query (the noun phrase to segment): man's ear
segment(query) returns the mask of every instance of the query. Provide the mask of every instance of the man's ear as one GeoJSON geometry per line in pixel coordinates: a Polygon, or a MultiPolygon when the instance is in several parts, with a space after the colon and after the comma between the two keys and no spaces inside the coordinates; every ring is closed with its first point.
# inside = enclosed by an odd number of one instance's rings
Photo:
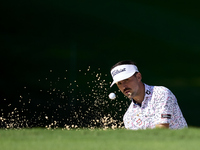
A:
{"type": "Polygon", "coordinates": [[[142,76],[140,72],[139,72],[136,74],[136,78],[141,81],[142,80],[142,76]]]}

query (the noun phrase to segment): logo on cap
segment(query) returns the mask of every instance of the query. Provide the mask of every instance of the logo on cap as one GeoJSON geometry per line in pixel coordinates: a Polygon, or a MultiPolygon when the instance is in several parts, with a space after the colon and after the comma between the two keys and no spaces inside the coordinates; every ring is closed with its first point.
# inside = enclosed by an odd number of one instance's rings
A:
{"type": "Polygon", "coordinates": [[[110,74],[112,74],[112,78],[113,77],[118,74],[122,72],[126,71],[126,68],[124,68],[119,70],[115,70],[110,74]]]}

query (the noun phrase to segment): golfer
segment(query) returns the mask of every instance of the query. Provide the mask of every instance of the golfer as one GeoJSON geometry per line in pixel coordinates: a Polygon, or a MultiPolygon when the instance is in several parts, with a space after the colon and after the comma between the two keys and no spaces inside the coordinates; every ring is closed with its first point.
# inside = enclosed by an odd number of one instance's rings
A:
{"type": "Polygon", "coordinates": [[[120,61],[111,68],[111,73],[113,80],[111,87],[115,84],[117,85],[120,91],[132,101],[123,118],[123,123],[124,121],[125,128],[134,130],[152,128],[150,129],[157,128],[162,128],[179,129],[187,127],[187,124],[178,105],[177,100],[173,93],[167,88],[162,86],[152,86],[145,84],[140,80],[142,80],[142,76],[134,62],[130,61],[120,61]]]}

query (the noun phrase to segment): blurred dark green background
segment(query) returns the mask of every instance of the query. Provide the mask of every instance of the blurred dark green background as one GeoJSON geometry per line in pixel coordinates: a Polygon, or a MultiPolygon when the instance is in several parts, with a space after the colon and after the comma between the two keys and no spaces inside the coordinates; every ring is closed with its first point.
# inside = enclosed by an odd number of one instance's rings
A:
{"type": "MultiPolygon", "coordinates": [[[[130,0],[87,0],[83,1],[79,0],[64,0],[50,1],[46,0],[18,1],[3,1],[0,7],[1,15],[1,53],[0,57],[1,65],[0,114],[3,118],[7,118],[7,123],[11,118],[13,122],[20,116],[26,116],[19,118],[25,120],[34,126],[43,126],[50,123],[54,120],[53,116],[58,120],[60,120],[60,125],[69,124],[71,119],[62,123],[61,122],[71,117],[75,119],[72,122],[77,125],[77,118],[73,117],[72,112],[81,110],[83,114],[88,109],[89,105],[93,105],[95,99],[87,95],[87,103],[80,99],[85,95],[92,92],[86,83],[96,80],[95,75],[84,75],[88,68],[93,72],[101,73],[107,84],[112,81],[109,73],[110,67],[119,61],[129,59],[136,62],[143,77],[143,82],[152,85],[162,85],[168,87],[176,96],[182,111],[187,121],[190,126],[200,126],[200,121],[199,116],[200,112],[199,107],[200,73],[199,69],[200,45],[200,17],[199,2],[195,1],[188,1],[180,2],[175,0],[163,1],[157,0],[153,1],[143,0],[138,1],[130,0]],[[38,92],[39,90],[46,91],[53,86],[60,89],[57,94],[49,96],[49,92],[38,92]],[[70,88],[75,89],[73,94],[70,94],[68,84],[78,81],[79,89],[74,85],[70,88]],[[58,97],[64,91],[67,99],[63,100],[58,97]],[[45,120],[45,116],[49,116],[53,117],[49,121],[45,120]],[[12,111],[15,111],[15,116],[10,116],[12,111]],[[67,76],[67,80],[60,80],[58,78],[62,79],[67,76]],[[45,82],[37,82],[40,79],[45,82]],[[59,80],[59,84],[54,84],[59,80]],[[74,103],[72,107],[69,103],[74,103]],[[40,113],[41,110],[46,113],[40,113]]],[[[102,109],[100,104],[97,108],[93,107],[89,116],[86,115],[82,121],[87,123],[79,125],[87,126],[88,122],[93,118],[92,113],[99,111],[103,113],[111,111],[118,112],[118,107],[108,107],[112,105],[108,105],[102,109]],[[87,117],[91,119],[84,119],[87,117]]],[[[109,89],[109,85],[105,84],[104,86],[109,90],[99,91],[100,95],[106,95],[101,98],[108,102],[107,94],[111,91],[117,91],[117,88],[109,89]]],[[[118,93],[119,97],[124,103],[128,100],[118,93]]],[[[128,105],[127,103],[118,115],[122,115],[128,105]]],[[[100,90],[99,86],[94,88],[100,90]]]]}

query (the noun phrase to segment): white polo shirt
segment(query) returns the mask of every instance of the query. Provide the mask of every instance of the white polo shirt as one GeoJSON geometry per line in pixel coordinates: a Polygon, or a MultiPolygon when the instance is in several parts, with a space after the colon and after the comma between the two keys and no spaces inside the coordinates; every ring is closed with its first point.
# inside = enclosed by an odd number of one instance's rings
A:
{"type": "Polygon", "coordinates": [[[155,128],[156,124],[165,123],[169,123],[169,128],[172,129],[180,129],[188,126],[184,118],[177,102],[177,100],[173,93],[168,89],[166,87],[160,86],[151,86],[144,84],[145,86],[145,96],[143,101],[142,102],[141,106],[140,106],[133,101],[131,103],[123,118],[125,128],[135,130],[140,129],[155,128]]]}

